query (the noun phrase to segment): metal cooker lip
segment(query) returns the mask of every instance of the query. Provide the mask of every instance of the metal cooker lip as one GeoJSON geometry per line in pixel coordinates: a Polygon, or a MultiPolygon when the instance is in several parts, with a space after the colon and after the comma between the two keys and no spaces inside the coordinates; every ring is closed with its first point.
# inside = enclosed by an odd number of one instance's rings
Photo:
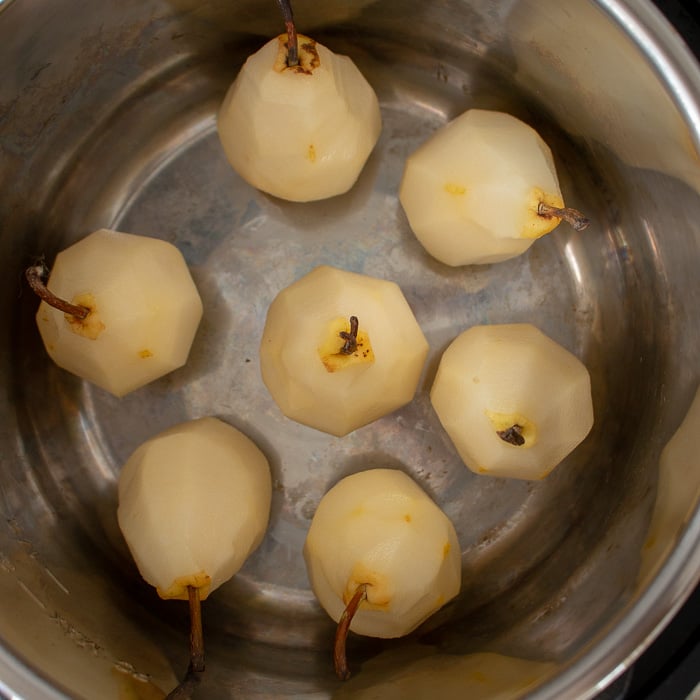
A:
{"type": "Polygon", "coordinates": [[[637,600],[625,607],[619,614],[619,621],[613,621],[610,629],[601,640],[592,642],[588,648],[567,664],[564,671],[534,691],[530,697],[535,699],[573,697],[579,700],[590,700],[605,689],[630,668],[676,615],[700,582],[700,550],[697,545],[700,540],[700,512],[695,511],[672,553],[668,557],[653,581],[637,600]]]}
{"type": "MultiPolygon", "coordinates": [[[[602,639],[594,642],[566,665],[559,675],[531,693],[533,698],[577,697],[581,700],[592,698],[628,670],[678,612],[700,581],[700,511],[696,510],[674,548],[651,583],[641,595],[622,610],[609,631],[604,631],[602,639]]],[[[693,144],[700,151],[700,66],[679,35],[650,0],[596,0],[597,5],[628,35],[652,67],[687,124],[693,144]]],[[[8,647],[0,644],[0,695],[27,700],[66,700],[70,698],[8,647]]],[[[10,6],[14,0],[0,0],[0,14],[10,6]]]]}
{"type": "MultiPolygon", "coordinates": [[[[563,671],[532,693],[534,699],[572,697],[582,700],[593,698],[612,683],[631,667],[681,609],[700,582],[700,512],[697,508],[687,523],[684,531],[652,582],[640,596],[621,610],[608,631],[603,631],[601,639],[592,641],[588,647],[566,665],[563,671]]],[[[639,3],[634,0],[596,0],[597,4],[628,36],[640,50],[664,86],[687,126],[693,145],[700,151],[700,66],[681,36],[650,1],[639,3]]]]}
{"type": "Polygon", "coordinates": [[[628,36],[641,51],[661,82],[667,87],[669,96],[677,107],[690,130],[690,135],[695,148],[700,150],[700,65],[682,37],[661,12],[650,0],[645,0],[644,5],[630,0],[595,0],[599,5],[628,36]]]}
{"type": "Polygon", "coordinates": [[[70,700],[70,696],[66,694],[47,679],[41,675],[40,670],[24,661],[19,655],[14,653],[3,644],[0,648],[0,700],[70,700]]]}

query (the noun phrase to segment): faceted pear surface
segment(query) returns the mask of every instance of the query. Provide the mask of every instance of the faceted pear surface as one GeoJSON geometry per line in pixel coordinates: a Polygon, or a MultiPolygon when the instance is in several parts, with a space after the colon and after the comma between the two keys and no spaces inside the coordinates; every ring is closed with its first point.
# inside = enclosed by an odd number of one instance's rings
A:
{"type": "Polygon", "coordinates": [[[517,256],[529,248],[536,239],[554,229],[561,220],[556,217],[546,218],[537,214],[539,202],[558,208],[564,207],[551,151],[535,130],[517,118],[502,112],[473,109],[464,113],[440,129],[408,158],[405,165],[399,196],[411,228],[428,253],[445,264],[453,266],[493,263],[517,256]]]}
{"type": "Polygon", "coordinates": [[[544,478],[587,436],[594,422],[590,378],[587,368],[578,358],[530,324],[476,325],[463,332],[450,345],[442,356],[431,392],[432,404],[443,426],[466,465],[476,473],[504,477],[535,480],[544,478]]]}
{"type": "Polygon", "coordinates": [[[89,316],[82,323],[41,301],[35,321],[47,351],[57,365],[120,397],[184,365],[186,361],[203,312],[202,303],[183,256],[174,245],[159,239],[100,229],[58,254],[47,284],[48,289],[64,300],[91,308],[89,316]]]}
{"type": "Polygon", "coordinates": [[[336,436],[342,436],[391,412],[411,401],[415,393],[428,350],[428,344],[401,290],[395,283],[327,266],[320,266],[280,292],[269,307],[260,347],[261,374],[265,384],[282,412],[291,419],[336,436]],[[350,316],[358,318],[361,347],[352,355],[344,356],[341,351],[344,341],[340,333],[349,331],[350,316]]]}
{"type": "Polygon", "coordinates": [[[368,584],[366,601],[362,602],[349,628],[358,634],[386,638],[398,637],[409,633],[458,593],[461,585],[461,552],[453,524],[411,477],[395,469],[370,469],[344,478],[324,495],[314,515],[304,547],[304,556],[313,590],[323,608],[337,622],[360,584],[368,584]]]}
{"type": "Polygon", "coordinates": [[[242,178],[258,189],[281,198],[294,201],[318,200],[343,193],[354,184],[377,140],[381,129],[381,118],[377,98],[372,88],[351,60],[345,56],[337,55],[308,37],[299,36],[300,66],[286,66],[286,34],[270,41],[247,60],[225,97],[218,114],[218,131],[224,151],[231,165],[242,178]]]}
{"type": "Polygon", "coordinates": [[[188,599],[187,586],[199,588],[202,600],[236,573],[262,540],[268,524],[271,498],[271,478],[267,459],[255,444],[241,432],[218,419],[206,417],[178,425],[158,435],[140,446],[127,461],[120,473],[118,519],[120,527],[141,574],[165,598],[188,599]]]}

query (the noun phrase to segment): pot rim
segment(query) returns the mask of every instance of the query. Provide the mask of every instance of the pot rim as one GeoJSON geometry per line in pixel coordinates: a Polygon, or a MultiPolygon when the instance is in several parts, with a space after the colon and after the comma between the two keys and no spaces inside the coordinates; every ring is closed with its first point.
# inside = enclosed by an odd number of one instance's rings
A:
{"type": "MultiPolygon", "coordinates": [[[[554,678],[532,692],[531,697],[537,700],[549,698],[574,697],[584,700],[593,698],[629,669],[675,616],[700,582],[700,511],[696,508],[676,544],[653,579],[643,592],[620,611],[607,629],[563,668],[554,678]]],[[[650,65],[684,120],[694,147],[700,152],[700,65],[684,41],[651,0],[593,0],[630,39],[650,65]]],[[[0,642],[0,698],[8,697],[12,700],[66,700],[70,697],[43,676],[39,670],[13,651],[10,646],[0,642]]],[[[0,14],[12,4],[13,0],[0,0],[0,14]]]]}
{"type": "Polygon", "coordinates": [[[700,512],[695,511],[673,550],[653,580],[639,598],[623,608],[606,631],[602,639],[593,641],[588,647],[569,663],[565,670],[532,693],[533,700],[549,698],[575,697],[579,700],[592,699],[610,685],[630,668],[672,620],[700,582],[700,550],[697,545],[700,540],[700,512]]]}

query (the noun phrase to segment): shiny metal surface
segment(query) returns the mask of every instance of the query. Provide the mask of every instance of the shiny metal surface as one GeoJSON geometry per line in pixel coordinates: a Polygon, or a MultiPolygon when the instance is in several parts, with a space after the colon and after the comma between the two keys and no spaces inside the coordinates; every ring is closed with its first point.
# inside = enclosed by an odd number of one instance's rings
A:
{"type": "MultiPolygon", "coordinates": [[[[404,643],[353,638],[349,651],[358,667],[388,657],[389,667],[439,651],[442,656],[488,651],[557,664],[558,673],[533,692],[538,698],[587,697],[612,680],[646,645],[700,579],[700,516],[679,517],[675,548],[653,579],[638,587],[637,576],[655,496],[659,455],[686,413],[698,383],[700,219],[700,70],[653,7],[643,2],[465,1],[364,0],[360,2],[296,2],[297,26],[337,52],[350,54],[379,94],[384,122],[382,137],[354,189],[339,198],[303,205],[279,201],[248,188],[226,164],[215,130],[214,112],[245,57],[282,28],[273,3],[178,0],[101,0],[92,2],[20,0],[0,9],[0,253],[0,312],[8,330],[2,337],[0,400],[0,680],[26,698],[116,698],[119,683],[135,674],[168,691],[186,664],[187,607],[161,600],[138,576],[116,524],[116,478],[131,450],[154,433],[187,418],[214,414],[246,432],[268,455],[275,484],[271,524],[263,544],[237,576],[207,601],[204,613],[208,667],[200,698],[330,697],[340,691],[328,658],[334,628],[311,595],[300,551],[315,506],[326,489],[347,473],[374,466],[399,466],[417,479],[453,519],[462,546],[464,579],[461,596],[404,643]],[[40,254],[47,257],[101,226],[165,238],[184,252],[206,307],[188,366],[119,401],[52,366],[41,346],[33,319],[36,303],[21,284],[22,269],[40,254]],[[418,396],[409,406],[341,440],[284,420],[260,381],[257,349],[267,306],[280,289],[323,262],[399,282],[432,349],[418,396]],[[450,269],[428,258],[409,230],[396,196],[405,157],[437,127],[470,106],[508,110],[536,127],[554,151],[567,204],[585,211],[595,223],[582,235],[560,228],[514,260],[481,268],[450,269]],[[546,480],[535,484],[478,477],[464,468],[431,409],[427,394],[441,352],[457,333],[473,323],[532,322],[585,361],[592,375],[596,420],[591,436],[546,480]]],[[[358,673],[356,687],[373,686],[358,673]]]]}

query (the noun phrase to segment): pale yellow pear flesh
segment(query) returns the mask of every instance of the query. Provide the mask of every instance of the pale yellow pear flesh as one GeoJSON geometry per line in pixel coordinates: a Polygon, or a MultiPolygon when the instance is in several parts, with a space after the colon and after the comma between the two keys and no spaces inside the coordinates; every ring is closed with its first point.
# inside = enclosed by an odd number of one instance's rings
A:
{"type": "Polygon", "coordinates": [[[207,417],[180,424],[145,442],[129,458],[120,473],[118,519],[121,530],[142,576],[164,598],[188,599],[188,585],[198,588],[202,600],[235,574],[261,542],[268,524],[271,498],[271,479],[268,461],[258,447],[244,434],[218,419],[207,417]]]}
{"type": "Polygon", "coordinates": [[[309,201],[323,199],[346,192],[354,184],[377,141],[381,128],[381,117],[376,94],[352,61],[346,56],[337,55],[308,37],[299,34],[300,67],[286,67],[286,34],[270,41],[248,58],[226,95],[218,114],[217,126],[224,152],[235,171],[251,185],[269,194],[291,201],[309,201]]]}
{"type": "Polygon", "coordinates": [[[442,651],[436,647],[418,642],[389,647],[362,665],[362,673],[340,687],[331,700],[424,700],[432,698],[436,700],[521,700],[559,670],[557,663],[530,660],[488,652],[468,654],[456,653],[452,650],[442,651]]]}
{"type": "Polygon", "coordinates": [[[304,556],[312,588],[322,607],[337,622],[358,586],[367,583],[367,597],[354,616],[350,629],[358,634],[386,638],[399,637],[409,633],[456,595],[461,588],[461,551],[453,525],[447,517],[414,480],[396,469],[370,469],[344,478],[324,495],[315,513],[304,545],[304,556]]]}
{"type": "Polygon", "coordinates": [[[432,404],[444,428],[467,467],[476,473],[502,477],[535,480],[544,478],[586,437],[594,423],[590,376],[584,364],[574,355],[530,324],[474,326],[458,336],[443,353],[431,391],[432,404]],[[505,440],[498,435],[517,425],[523,441],[520,445],[505,440]]]}
{"type": "Polygon", "coordinates": [[[520,255],[538,238],[555,228],[561,220],[556,217],[546,218],[537,214],[540,201],[558,209],[564,206],[551,150],[534,129],[517,118],[502,112],[473,109],[464,113],[440,129],[407,159],[400,188],[399,197],[411,228],[422,245],[435,259],[452,266],[495,263],[520,255]]]}
{"type": "Polygon", "coordinates": [[[90,308],[90,315],[82,322],[42,302],[36,315],[36,322],[47,352],[57,365],[118,396],[122,396],[184,365],[187,360],[203,311],[203,305],[184,258],[174,245],[159,239],[100,229],[58,254],[47,284],[50,291],[66,301],[90,308]]]}
{"type": "Polygon", "coordinates": [[[272,397],[286,416],[300,423],[336,436],[342,436],[395,410],[411,401],[417,388],[428,350],[428,344],[401,290],[395,283],[327,266],[320,266],[280,292],[269,307],[260,346],[260,358],[262,378],[272,397]],[[359,337],[363,344],[354,356],[342,357],[338,352],[343,344],[339,329],[348,329],[342,322],[355,315],[359,322],[359,337]]]}

